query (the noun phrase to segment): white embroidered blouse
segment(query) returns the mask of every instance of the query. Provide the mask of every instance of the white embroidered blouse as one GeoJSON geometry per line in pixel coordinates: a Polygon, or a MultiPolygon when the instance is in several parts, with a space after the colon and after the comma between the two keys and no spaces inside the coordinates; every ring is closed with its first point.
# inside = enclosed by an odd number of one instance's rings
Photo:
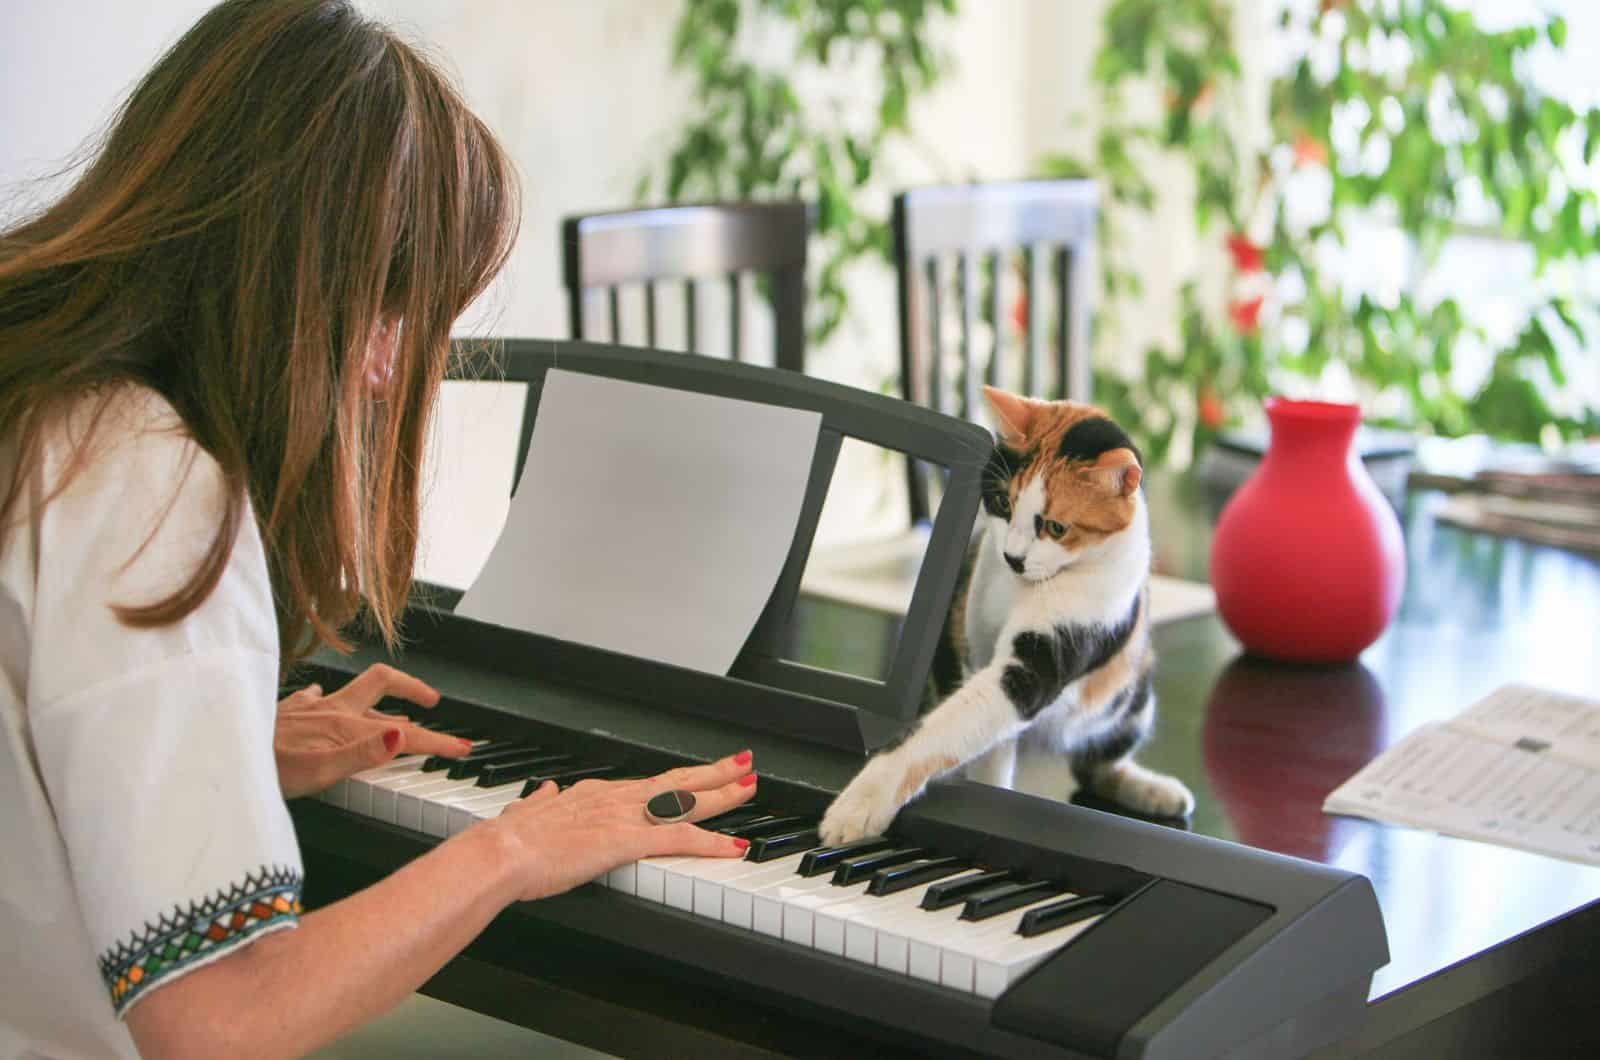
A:
{"type": "MultiPolygon", "coordinates": [[[[129,1057],[137,1055],[120,1016],[161,985],[262,935],[297,923],[302,869],[296,840],[278,785],[272,750],[278,663],[277,633],[265,555],[253,517],[247,512],[221,580],[202,606],[178,623],[150,630],[122,625],[110,605],[154,603],[185,582],[214,539],[223,502],[221,469],[186,433],[171,406],[151,391],[128,387],[112,400],[95,435],[91,459],[65,492],[41,507],[88,421],[86,402],[47,436],[43,464],[23,483],[20,508],[0,539],[0,937],[0,1056],[129,1057]]],[[[16,475],[15,439],[0,438],[0,494],[16,475]]]]}

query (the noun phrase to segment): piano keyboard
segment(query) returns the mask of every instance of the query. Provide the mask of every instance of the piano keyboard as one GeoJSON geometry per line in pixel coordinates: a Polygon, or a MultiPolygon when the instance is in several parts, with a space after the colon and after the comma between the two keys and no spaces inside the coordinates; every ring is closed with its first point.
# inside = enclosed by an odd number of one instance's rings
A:
{"type": "MultiPolygon", "coordinates": [[[[678,857],[650,858],[615,869],[593,883],[653,903],[986,999],[998,998],[1012,983],[1095,923],[1116,904],[1108,896],[1076,892],[1064,882],[1026,878],[1023,874],[876,837],[837,848],[823,847],[816,834],[818,819],[751,803],[703,823],[702,827],[751,840],[745,859],[678,857]]],[[[341,781],[318,798],[341,809],[441,839],[488,818],[551,779],[563,787],[586,777],[623,777],[620,766],[529,741],[487,739],[460,728],[449,730],[475,742],[464,759],[409,755],[341,781]]]]}

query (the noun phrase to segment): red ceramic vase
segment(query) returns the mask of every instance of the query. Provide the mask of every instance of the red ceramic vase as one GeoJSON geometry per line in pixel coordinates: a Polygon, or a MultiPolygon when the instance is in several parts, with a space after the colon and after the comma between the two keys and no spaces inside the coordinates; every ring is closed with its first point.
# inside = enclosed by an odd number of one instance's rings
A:
{"type": "Polygon", "coordinates": [[[1404,541],[1398,519],[1360,461],[1352,441],[1361,416],[1358,406],[1271,398],[1265,405],[1271,427],[1270,442],[1260,466],[1229,500],[1221,512],[1211,549],[1211,575],[1222,619],[1249,652],[1257,655],[1296,662],[1341,662],[1354,659],[1383,632],[1398,607],[1405,579],[1404,541]]]}

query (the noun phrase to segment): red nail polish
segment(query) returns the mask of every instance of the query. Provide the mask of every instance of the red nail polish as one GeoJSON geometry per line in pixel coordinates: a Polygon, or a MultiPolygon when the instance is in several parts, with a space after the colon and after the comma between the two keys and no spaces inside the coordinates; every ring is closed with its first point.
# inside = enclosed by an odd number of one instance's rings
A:
{"type": "Polygon", "coordinates": [[[747,849],[751,843],[748,839],[736,838],[733,841],[737,849],[742,851],[747,849]]]}
{"type": "Polygon", "coordinates": [[[754,785],[757,781],[757,774],[751,773],[739,778],[737,783],[741,786],[749,786],[754,785]]]}
{"type": "Polygon", "coordinates": [[[463,739],[459,739],[459,742],[463,750],[468,752],[473,748],[473,743],[471,740],[463,739]]]}
{"type": "Polygon", "coordinates": [[[750,750],[746,750],[740,752],[734,756],[734,761],[740,765],[746,765],[751,762],[753,755],[750,750]]]}
{"type": "Polygon", "coordinates": [[[386,750],[392,753],[398,750],[403,735],[399,729],[387,729],[383,735],[383,740],[386,750]]]}

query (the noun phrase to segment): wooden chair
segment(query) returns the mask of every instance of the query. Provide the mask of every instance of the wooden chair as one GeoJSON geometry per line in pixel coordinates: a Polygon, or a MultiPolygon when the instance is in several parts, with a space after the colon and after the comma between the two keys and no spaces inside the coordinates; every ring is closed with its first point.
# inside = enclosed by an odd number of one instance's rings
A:
{"type": "Polygon", "coordinates": [[[807,205],[802,200],[655,207],[568,217],[562,224],[563,279],[568,292],[571,336],[622,343],[621,289],[628,285],[643,285],[646,334],[634,344],[657,348],[658,285],[682,281],[686,350],[699,353],[702,345],[697,293],[698,283],[710,279],[728,284],[730,352],[733,360],[746,360],[742,305],[749,272],[765,276],[771,298],[775,349],[772,363],[781,368],[803,372],[806,246],[809,232],[807,205]],[[609,321],[608,334],[601,334],[594,320],[603,314],[609,321]]]}
{"type": "MultiPolygon", "coordinates": [[[[917,404],[970,420],[980,408],[980,382],[1032,396],[1088,400],[1091,387],[1089,327],[1098,203],[1097,187],[1087,179],[936,186],[911,189],[894,196],[892,225],[898,285],[902,396],[917,404]],[[1006,274],[1018,265],[1027,314],[1019,341],[1007,344],[1006,274]],[[959,312],[959,361],[952,366],[945,340],[945,299],[950,296],[953,269],[959,312]],[[986,350],[978,350],[980,284],[988,283],[988,306],[983,311],[992,332],[986,350]],[[1047,315],[1045,301],[1053,293],[1056,312],[1047,315]]],[[[908,459],[908,482],[913,526],[927,521],[931,512],[926,468],[908,459]]]]}

